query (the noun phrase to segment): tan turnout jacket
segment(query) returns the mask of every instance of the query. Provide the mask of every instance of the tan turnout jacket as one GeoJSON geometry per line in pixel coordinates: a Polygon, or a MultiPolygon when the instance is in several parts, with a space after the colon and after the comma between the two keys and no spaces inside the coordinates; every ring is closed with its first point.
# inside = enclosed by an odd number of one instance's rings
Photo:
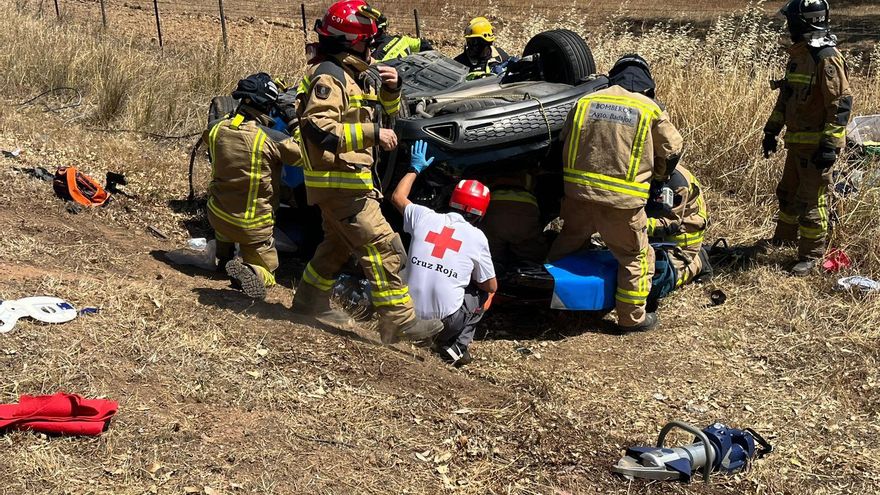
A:
{"type": "Polygon", "coordinates": [[[620,209],[634,209],[644,207],[649,196],[649,182],[656,177],[665,179],[667,159],[681,154],[683,138],[669,120],[666,112],[647,96],[630,92],[619,86],[612,86],[581,98],[569,113],[563,132],[565,137],[563,152],[565,191],[566,197],[582,201],[589,201],[620,209]]]}
{"type": "Polygon", "coordinates": [[[683,249],[692,248],[697,252],[702,244],[705,230],[708,226],[709,219],[708,212],[700,184],[694,175],[680,164],[673,173],[668,185],[673,191],[676,197],[676,203],[670,212],[655,217],[649,216],[647,225],[648,235],[652,237],[659,236],[665,242],[673,242],[683,249]],[[669,236],[657,235],[674,224],[680,226],[680,234],[669,236]]]}
{"type": "Polygon", "coordinates": [[[212,165],[212,178],[209,188],[208,208],[216,217],[237,228],[248,230],[272,230],[274,223],[274,211],[278,204],[280,189],[280,177],[283,164],[298,166],[301,160],[301,150],[295,139],[267,127],[254,120],[245,120],[240,114],[211,123],[204,133],[203,138],[208,147],[212,165]]]}
{"type": "Polygon", "coordinates": [[[369,68],[366,63],[353,55],[330,58],[309,67],[298,89],[300,103],[298,107],[304,150],[305,183],[309,202],[315,205],[325,200],[347,196],[362,197],[374,194],[372,168],[375,162],[380,126],[379,122],[380,114],[396,115],[400,104],[400,91],[382,87],[377,94],[365,85],[360,76],[369,68]]]}
{"type": "Polygon", "coordinates": [[[780,92],[764,131],[776,135],[786,126],[785,143],[787,148],[815,148],[824,143],[833,148],[842,148],[845,144],[845,130],[850,120],[852,101],[845,62],[840,52],[835,47],[813,48],[803,41],[788,48],[790,56],[784,79],[777,82],[780,92]]]}

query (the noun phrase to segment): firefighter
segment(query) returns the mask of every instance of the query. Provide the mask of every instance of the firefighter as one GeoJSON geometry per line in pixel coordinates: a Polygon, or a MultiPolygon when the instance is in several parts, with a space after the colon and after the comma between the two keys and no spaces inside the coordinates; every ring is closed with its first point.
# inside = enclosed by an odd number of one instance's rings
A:
{"type": "Polygon", "coordinates": [[[439,213],[411,202],[408,197],[417,176],[434,161],[427,157],[427,143],[418,140],[412,147],[410,171],[401,179],[392,196],[391,202],[403,216],[403,229],[412,236],[409,252],[410,262],[407,272],[407,280],[411,289],[417,314],[424,318],[441,318],[445,329],[434,339],[434,348],[445,361],[457,367],[465,365],[472,361],[468,346],[473,342],[476,324],[481,320],[485,303],[498,287],[489,245],[485,235],[475,226],[485,214],[491,198],[489,189],[476,180],[461,180],[452,192],[448,211],[439,213]]]}
{"type": "Polygon", "coordinates": [[[543,234],[544,228],[537,199],[534,194],[532,185],[533,181],[532,175],[526,172],[496,178],[490,182],[492,191],[490,207],[480,225],[488,240],[493,259],[498,267],[511,265],[522,260],[540,264],[545,260],[549,248],[543,234]]]}
{"type": "Polygon", "coordinates": [[[496,38],[493,27],[489,20],[484,17],[478,17],[471,20],[465,31],[465,40],[466,44],[463,52],[456,56],[454,60],[468,67],[470,71],[467,76],[468,80],[476,79],[492,75],[494,67],[507,61],[510,57],[504,50],[494,44],[496,38]]]}
{"type": "Polygon", "coordinates": [[[202,138],[208,144],[212,167],[212,179],[209,187],[208,219],[215,231],[218,259],[235,284],[248,296],[259,299],[265,298],[267,287],[275,285],[274,271],[278,268],[278,258],[273,236],[274,212],[278,205],[281,186],[281,172],[283,164],[301,165],[301,150],[297,142],[289,136],[271,129],[272,120],[268,115],[276,106],[279,90],[266,73],[258,73],[240,81],[232,95],[241,102],[235,112],[209,124],[202,138]],[[235,244],[239,245],[240,260],[233,258],[235,244]]]}
{"type": "Polygon", "coordinates": [[[832,167],[845,143],[845,130],[850,120],[852,101],[844,58],[836,47],[836,37],[830,33],[829,6],[827,0],[790,0],[779,12],[785,17],[793,45],[788,48],[789,58],[784,79],[772,85],[780,90],[777,101],[765,127],[762,148],[765,158],[778,150],[777,138],[784,126],[786,130],[784,138],[787,155],[782,177],[776,190],[779,208],[775,231],[768,244],[776,246],[797,244],[799,258],[790,271],[795,276],[807,276],[825,252],[829,221],[827,202],[832,167]]]}
{"type": "Polygon", "coordinates": [[[345,312],[330,309],[329,298],[337,274],[353,253],[371,282],[371,300],[379,315],[379,329],[383,343],[390,344],[402,337],[412,340],[423,340],[443,329],[440,320],[423,321],[416,318],[408,288],[399,276],[406,259],[402,243],[383,216],[380,209],[381,194],[374,187],[373,172],[378,146],[387,151],[397,148],[397,138],[393,130],[381,127],[379,114],[395,115],[400,105],[399,79],[396,69],[378,65],[378,77],[372,77],[370,44],[377,31],[375,11],[362,0],[344,0],[331,5],[323,19],[315,26],[319,37],[316,58],[312,60],[299,89],[300,103],[297,107],[304,148],[304,173],[308,202],[320,208],[323,220],[324,239],[305,269],[294,298],[293,311],[333,325],[349,325],[350,321],[345,312]]]}
{"type": "Polygon", "coordinates": [[[372,57],[376,60],[382,62],[402,58],[418,52],[433,50],[433,46],[429,40],[423,38],[419,38],[402,35],[397,35],[393,36],[387,33],[388,20],[385,15],[380,14],[377,23],[378,33],[375,39],[372,57]]]}
{"type": "Polygon", "coordinates": [[[675,287],[679,287],[698,278],[703,279],[711,277],[712,269],[706,250],[702,248],[705,230],[710,222],[702,189],[696,177],[682,165],[678,164],[668,181],[652,181],[650,199],[646,208],[647,218],[647,234],[651,239],[662,243],[675,244],[675,248],[670,250],[669,260],[675,270],[675,287]],[[671,204],[665,204],[661,197],[663,188],[669,188],[671,204]]]}
{"type": "Polygon", "coordinates": [[[581,98],[569,114],[563,131],[566,136],[563,149],[564,163],[563,174],[565,194],[560,215],[564,222],[561,232],[551,247],[548,259],[552,262],[578,250],[588,241],[593,233],[598,232],[620,265],[615,296],[619,331],[650,330],[658,324],[657,314],[644,310],[654,271],[654,253],[648,241],[645,209],[652,179],[665,181],[675,168],[682,152],[682,138],[664,111],[653,100],[655,86],[647,62],[638,55],[626,55],[616,62],[609,74],[610,87],[581,98]]]}

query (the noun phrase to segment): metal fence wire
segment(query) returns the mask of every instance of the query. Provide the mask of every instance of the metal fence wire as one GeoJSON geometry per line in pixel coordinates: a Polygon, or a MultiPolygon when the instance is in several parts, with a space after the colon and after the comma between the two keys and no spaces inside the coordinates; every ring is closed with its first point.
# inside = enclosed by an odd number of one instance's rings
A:
{"type": "MultiPolygon", "coordinates": [[[[217,37],[228,44],[227,20],[264,20],[311,31],[316,19],[320,18],[332,2],[327,0],[302,2],[286,1],[224,0],[53,0],[54,6],[50,6],[47,0],[23,0],[25,8],[38,9],[41,15],[50,15],[50,8],[59,19],[65,17],[69,7],[77,6],[94,13],[95,22],[101,22],[104,28],[112,29],[114,22],[120,22],[125,11],[149,11],[155,18],[155,29],[160,46],[166,41],[162,31],[163,15],[201,16],[219,19],[217,37]]],[[[628,6],[615,1],[567,0],[526,4],[515,0],[488,0],[479,6],[469,5],[464,2],[412,0],[404,4],[400,2],[374,3],[389,17],[391,29],[395,32],[416,34],[418,24],[424,30],[455,30],[473,16],[486,16],[503,27],[506,21],[521,17],[524,11],[529,17],[525,22],[535,18],[558,19],[563,12],[579,17],[582,12],[584,21],[602,22],[628,6]]],[[[660,4],[631,6],[640,16],[662,18],[686,11],[689,16],[714,15],[730,10],[730,5],[721,6],[713,3],[689,0],[668,0],[660,4]]]]}

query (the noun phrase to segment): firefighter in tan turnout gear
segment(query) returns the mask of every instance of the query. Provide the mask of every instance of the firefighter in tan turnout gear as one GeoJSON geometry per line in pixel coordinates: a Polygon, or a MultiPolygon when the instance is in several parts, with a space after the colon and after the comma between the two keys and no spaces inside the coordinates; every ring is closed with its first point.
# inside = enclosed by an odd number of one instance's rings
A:
{"type": "Polygon", "coordinates": [[[433,336],[444,328],[439,320],[420,320],[416,317],[409,291],[399,274],[407,259],[400,237],[394,233],[380,210],[380,193],[374,188],[372,168],[376,160],[377,145],[388,151],[397,147],[397,138],[392,130],[380,127],[380,114],[396,115],[400,102],[398,74],[394,68],[379,66],[375,78],[370,67],[370,44],[377,31],[376,21],[379,13],[360,0],[346,0],[332,5],[316,28],[319,37],[318,56],[309,67],[298,90],[300,101],[298,108],[304,151],[305,182],[309,203],[319,205],[323,219],[324,239],[306,268],[295,295],[293,311],[335,325],[347,325],[350,320],[343,312],[330,309],[329,296],[337,274],[353,253],[371,283],[371,300],[379,315],[379,329],[383,343],[392,343],[401,338],[420,340],[433,336]]]}
{"type": "Polygon", "coordinates": [[[610,87],[581,98],[569,114],[563,131],[566,136],[563,149],[565,196],[560,216],[564,222],[561,233],[551,247],[548,259],[552,262],[582,248],[593,233],[598,232],[620,265],[615,296],[619,330],[624,331],[647,330],[657,326],[656,313],[646,313],[645,306],[651,287],[655,258],[648,240],[645,208],[652,180],[666,180],[677,164],[682,150],[682,138],[664,111],[653,100],[655,85],[646,61],[637,55],[627,55],[616,62],[609,75],[610,87]]]}
{"type": "Polygon", "coordinates": [[[274,212],[278,205],[282,164],[299,165],[301,160],[300,146],[293,138],[270,128],[271,120],[268,115],[277,102],[278,89],[267,74],[260,73],[241,80],[232,95],[241,102],[236,111],[223,119],[210,123],[202,138],[208,145],[212,166],[212,178],[209,188],[208,219],[215,231],[217,246],[217,257],[229,276],[249,296],[261,299],[266,296],[266,288],[275,284],[274,272],[278,266],[278,258],[273,237],[274,212]],[[241,260],[233,258],[235,244],[239,245],[241,260]]]}
{"type": "Polygon", "coordinates": [[[541,263],[545,260],[549,247],[543,235],[544,226],[541,221],[541,215],[537,199],[533,192],[532,175],[526,172],[494,178],[491,182],[492,195],[490,205],[480,226],[488,240],[493,259],[497,266],[510,266],[522,261],[541,263]]]}
{"type": "Polygon", "coordinates": [[[777,188],[779,210],[775,232],[769,243],[775,245],[797,244],[799,259],[790,272],[803,277],[811,272],[820,258],[824,255],[829,224],[828,203],[828,189],[831,179],[831,168],[845,142],[845,130],[850,118],[852,103],[844,58],[835,47],[836,39],[830,32],[828,1],[824,0],[791,0],[779,11],[786,19],[793,44],[788,50],[790,56],[784,80],[773,83],[779,90],[779,96],[764,130],[763,150],[765,158],[778,150],[777,137],[785,126],[784,142],[788,152],[782,177],[777,188]]]}
{"type": "Polygon", "coordinates": [[[669,252],[669,259],[676,273],[675,287],[679,287],[696,279],[711,276],[712,270],[707,251],[702,248],[705,230],[709,223],[709,216],[702,189],[696,177],[682,165],[678,165],[667,181],[656,181],[652,183],[650,199],[646,208],[647,218],[647,234],[652,240],[675,245],[669,252]],[[663,188],[668,188],[672,194],[672,205],[663,205],[657,198],[663,188]]]}

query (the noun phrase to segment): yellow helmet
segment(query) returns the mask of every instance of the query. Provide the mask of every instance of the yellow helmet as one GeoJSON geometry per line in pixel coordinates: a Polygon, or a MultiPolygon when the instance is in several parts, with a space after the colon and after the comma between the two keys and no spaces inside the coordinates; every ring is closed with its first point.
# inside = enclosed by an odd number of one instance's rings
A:
{"type": "Polygon", "coordinates": [[[465,38],[481,38],[488,42],[494,42],[495,40],[494,30],[492,25],[489,20],[484,17],[477,17],[472,19],[465,30],[465,38]]]}

